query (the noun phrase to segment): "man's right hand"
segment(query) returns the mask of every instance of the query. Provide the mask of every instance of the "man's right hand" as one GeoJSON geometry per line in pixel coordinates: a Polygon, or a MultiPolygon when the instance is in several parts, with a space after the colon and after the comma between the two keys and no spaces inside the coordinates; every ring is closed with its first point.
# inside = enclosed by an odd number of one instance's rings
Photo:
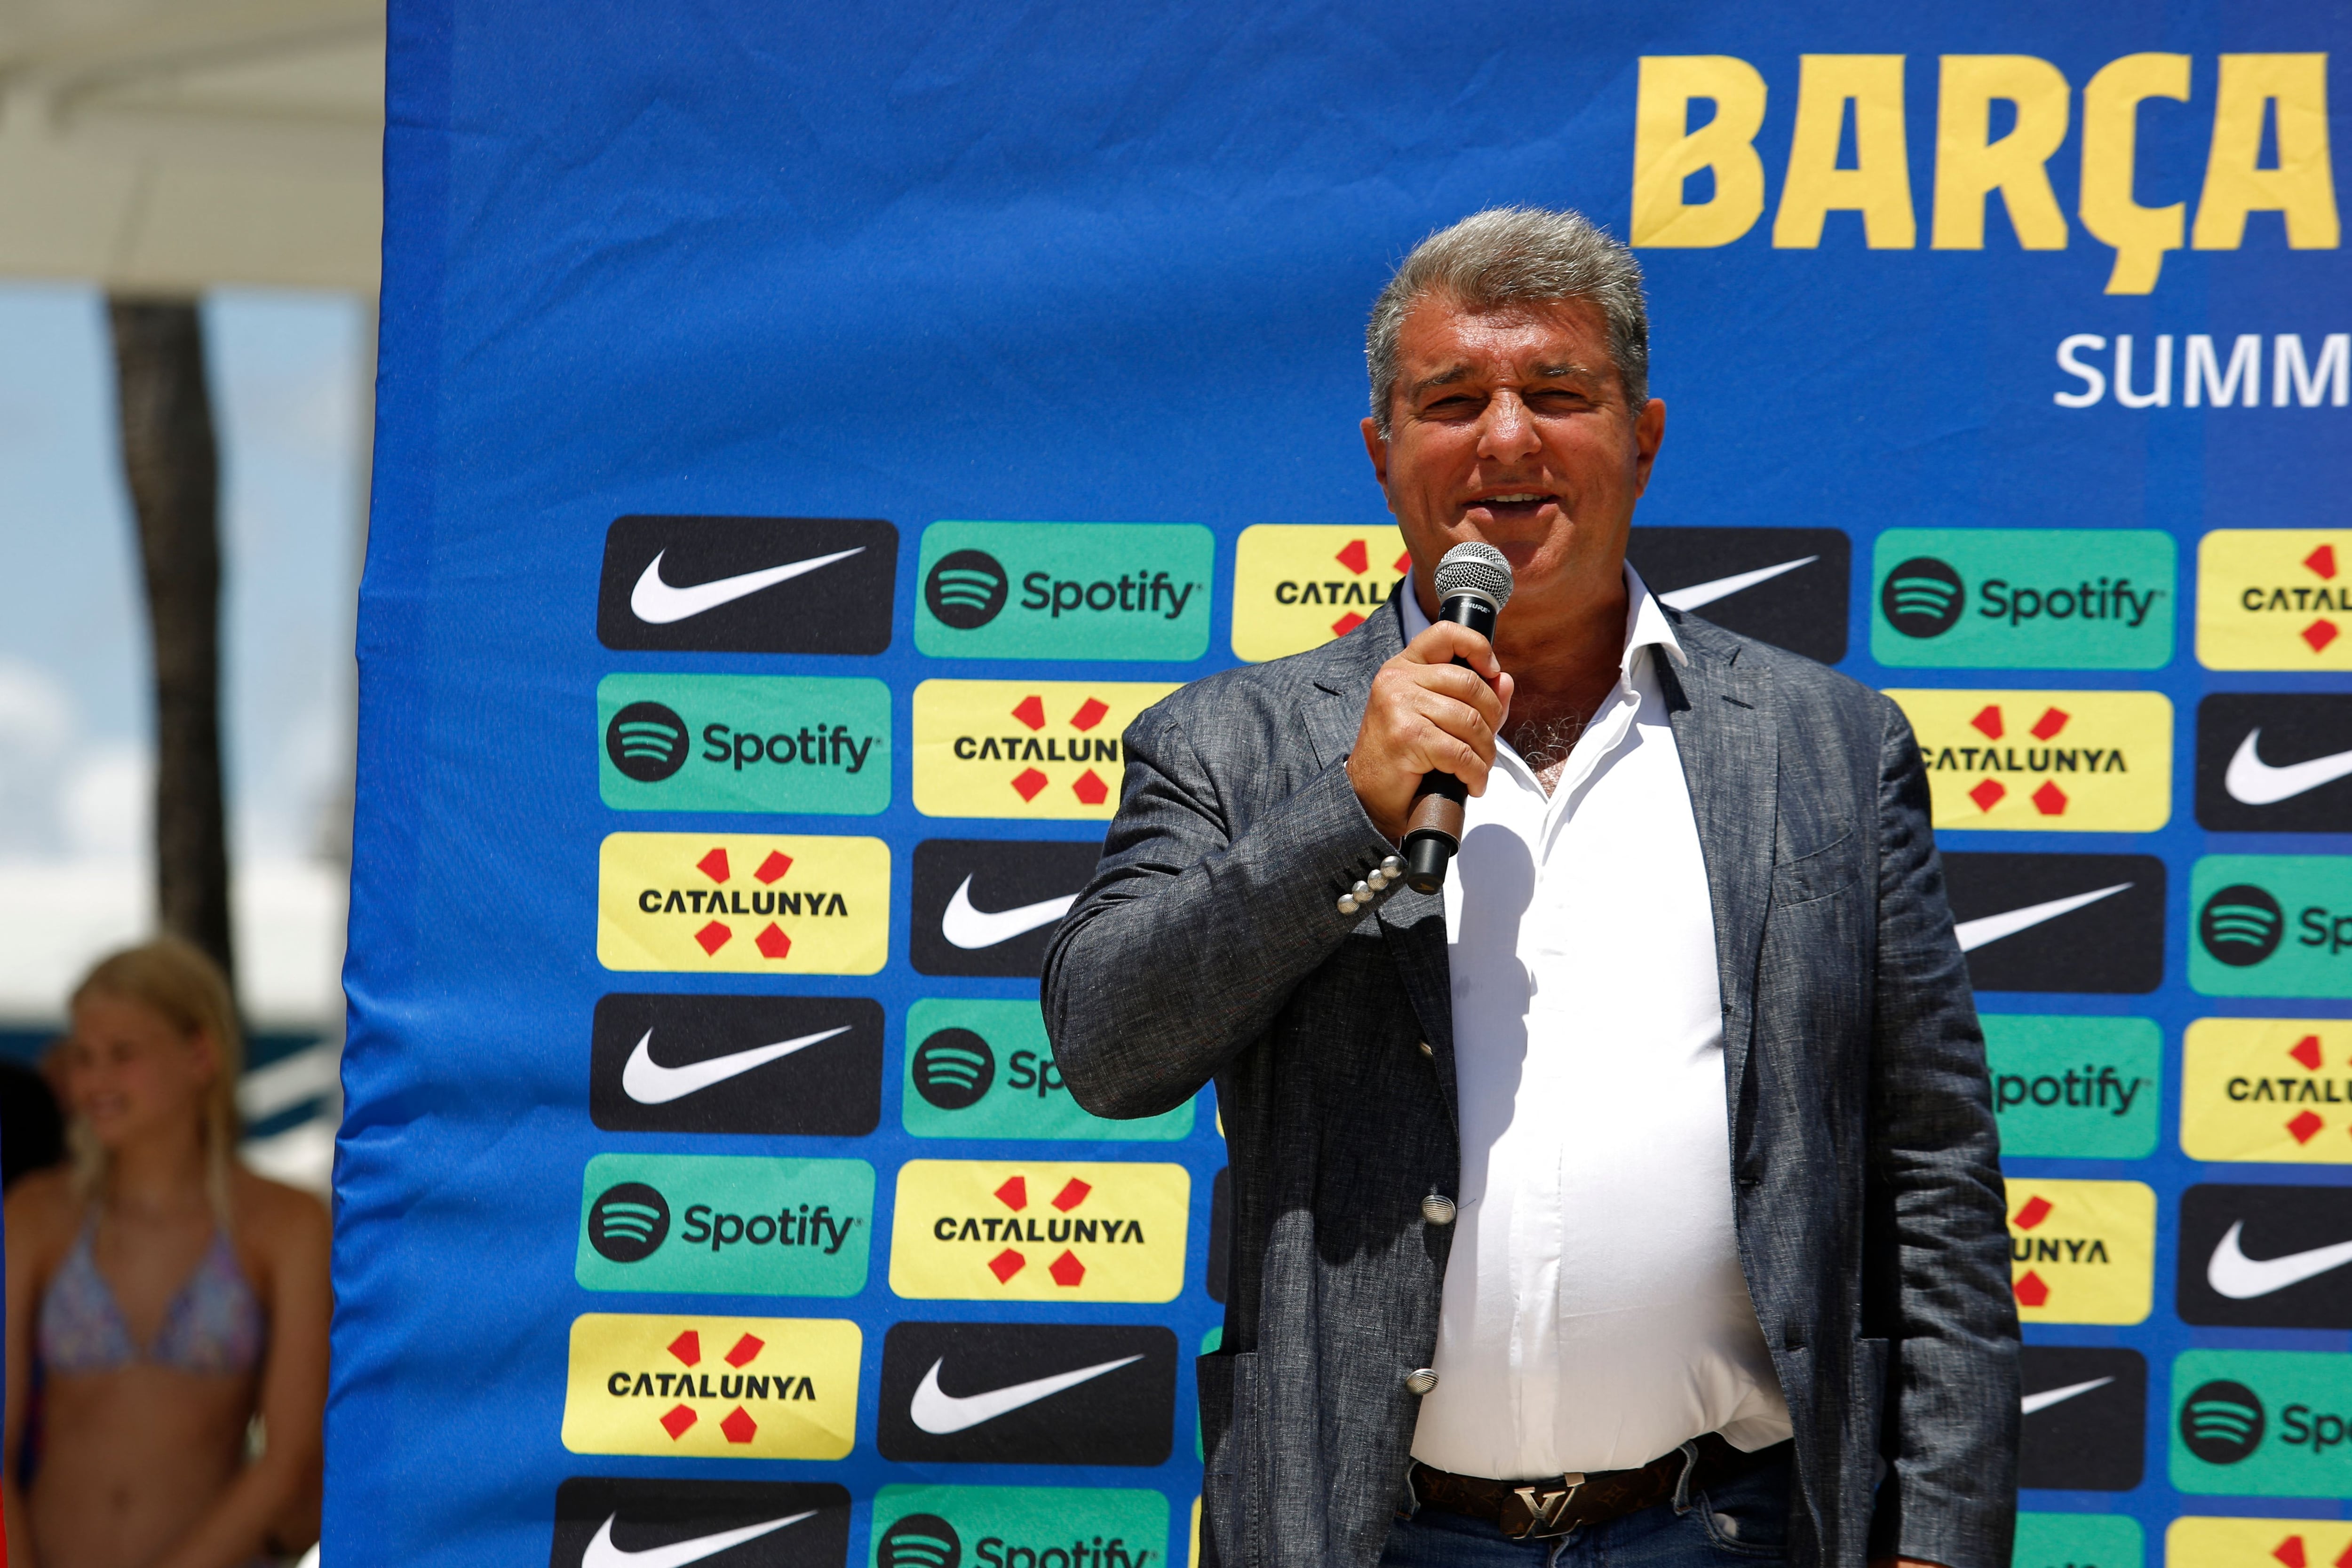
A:
{"type": "Polygon", "coordinates": [[[1434,769],[1460,778],[1472,795],[1483,794],[1512,693],[1512,678],[1502,671],[1488,639],[1460,624],[1438,622],[1377,672],[1353,750],[1346,765],[1350,782],[1374,825],[1392,841],[1400,841],[1423,775],[1434,769]],[[1457,656],[1469,662],[1467,669],[1452,664],[1457,656]]]}

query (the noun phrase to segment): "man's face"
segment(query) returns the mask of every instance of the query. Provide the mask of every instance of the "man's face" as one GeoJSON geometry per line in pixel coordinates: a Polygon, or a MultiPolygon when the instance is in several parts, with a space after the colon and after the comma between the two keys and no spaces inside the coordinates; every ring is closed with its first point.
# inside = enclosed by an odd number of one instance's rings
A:
{"type": "Polygon", "coordinates": [[[1664,406],[1655,399],[1633,414],[1610,355],[1604,315],[1597,306],[1580,301],[1476,312],[1441,294],[1413,306],[1402,326],[1390,436],[1367,418],[1362,430],[1374,468],[1416,563],[1416,585],[1425,610],[1435,611],[1430,578],[1444,550],[1464,540],[1480,539],[1499,549],[1513,567],[1516,590],[1504,624],[1533,628],[1616,598],[1633,506],[1644,489],[1663,433],[1664,406]]]}

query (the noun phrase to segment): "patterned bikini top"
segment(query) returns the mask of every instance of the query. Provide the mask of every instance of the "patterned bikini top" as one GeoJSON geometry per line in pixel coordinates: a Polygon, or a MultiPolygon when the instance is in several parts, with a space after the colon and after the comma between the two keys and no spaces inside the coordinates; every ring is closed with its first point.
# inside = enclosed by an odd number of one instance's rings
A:
{"type": "Polygon", "coordinates": [[[116,1370],[143,1362],[194,1374],[248,1375],[259,1364],[266,1335],[266,1323],[259,1301],[245,1278],[226,1235],[216,1230],[210,1247],[173,1299],[152,1344],[142,1353],[133,1342],[111,1287],[96,1265],[92,1249],[95,1218],[87,1223],[44,1294],[37,1324],[37,1352],[44,1367],[53,1374],[79,1375],[116,1370]]]}

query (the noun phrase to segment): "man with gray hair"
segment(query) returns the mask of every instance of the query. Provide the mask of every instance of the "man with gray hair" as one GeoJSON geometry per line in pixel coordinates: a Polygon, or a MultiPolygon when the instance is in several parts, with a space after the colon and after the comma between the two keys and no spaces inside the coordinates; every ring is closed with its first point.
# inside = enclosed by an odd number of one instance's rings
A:
{"type": "Polygon", "coordinates": [[[1215,1081],[1231,1160],[1231,1264],[1223,1341],[1198,1368],[1206,1468],[1202,1560],[1245,1565],[1578,1563],[1579,1568],[1697,1568],[1704,1562],[1856,1568],[1868,1560],[2008,1568],[2019,1401],[2003,1198],[1981,1039],[1944,893],[1918,749],[1893,703],[1826,668],[1661,605],[1624,560],[1629,527],[1664,437],[1665,405],[1648,395],[1647,316],[1633,255],[1575,213],[1483,212],[1423,242],[1383,289],[1369,324],[1367,450],[1414,566],[1388,608],[1320,650],[1200,681],[1146,712],[1128,731],[1125,789],[1097,875],[1052,939],[1045,1006],[1063,1077],[1081,1105],[1108,1117],[1159,1114],[1215,1081]],[[1430,772],[1457,777],[1469,793],[1451,886],[1425,894],[1402,882],[1407,816],[1430,772]],[[1490,638],[1439,617],[1433,571],[1448,548],[1474,540],[1501,551],[1515,582],[1490,638]]]}

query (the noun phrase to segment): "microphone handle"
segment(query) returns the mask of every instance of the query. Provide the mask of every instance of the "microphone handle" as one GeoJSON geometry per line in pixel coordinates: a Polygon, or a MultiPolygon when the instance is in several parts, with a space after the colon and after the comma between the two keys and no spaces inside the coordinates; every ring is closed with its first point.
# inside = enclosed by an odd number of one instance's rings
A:
{"type": "MultiPolygon", "coordinates": [[[[1451,861],[1458,852],[1467,796],[1466,784],[1450,773],[1433,769],[1425,774],[1409,813],[1402,845],[1405,866],[1402,881],[1414,892],[1433,895],[1443,890],[1451,861]]],[[[1482,595],[1458,594],[1444,601],[1438,620],[1463,624],[1491,639],[1496,617],[1496,605],[1482,595]]],[[[1457,657],[1453,662],[1457,667],[1469,667],[1466,660],[1457,657]]]]}

